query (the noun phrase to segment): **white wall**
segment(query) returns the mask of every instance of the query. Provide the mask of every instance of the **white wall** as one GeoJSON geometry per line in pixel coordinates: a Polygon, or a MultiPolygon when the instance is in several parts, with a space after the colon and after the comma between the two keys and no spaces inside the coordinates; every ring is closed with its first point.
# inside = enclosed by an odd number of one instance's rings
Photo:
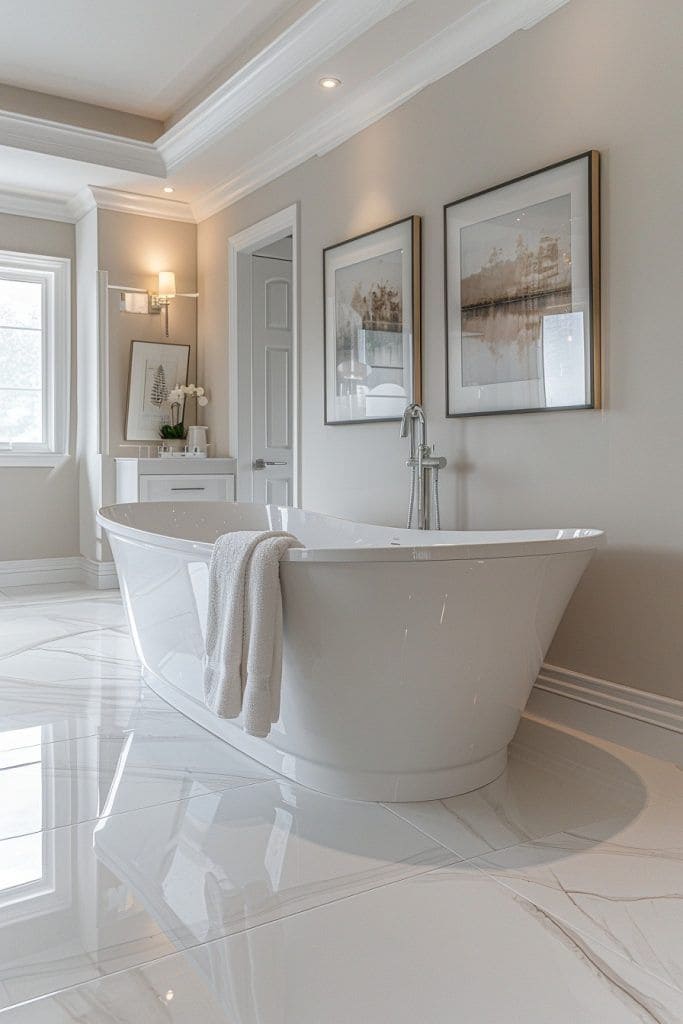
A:
{"type": "Polygon", "coordinates": [[[681,184],[683,137],[681,126],[683,5],[677,0],[575,0],[529,31],[521,32],[417,96],[411,102],[323,158],[310,161],[199,226],[200,376],[213,390],[207,418],[219,453],[229,451],[227,399],[227,237],[293,202],[301,201],[303,503],[306,507],[397,525],[404,519],[408,487],[404,448],[395,425],[323,427],[323,327],[321,252],[325,246],[412,213],[424,217],[424,399],[431,439],[449,460],[442,491],[444,527],[486,528],[578,525],[606,527],[611,542],[579,587],[550,652],[550,660],[563,666],[681,699],[683,571],[681,453],[683,426],[681,318],[679,300],[683,239],[681,184]],[[603,286],[606,407],[603,411],[445,419],[442,204],[591,147],[603,153],[603,286]]]}
{"type": "MultiPolygon", "coordinates": [[[[76,284],[75,266],[72,261],[72,428],[70,432],[70,458],[55,468],[0,468],[0,561],[7,560],[68,556],[78,554],[78,480],[74,455],[75,441],[75,382],[76,363],[75,340],[76,318],[75,304],[76,284]]],[[[75,259],[75,234],[73,225],[0,213],[0,249],[75,259]]]]}

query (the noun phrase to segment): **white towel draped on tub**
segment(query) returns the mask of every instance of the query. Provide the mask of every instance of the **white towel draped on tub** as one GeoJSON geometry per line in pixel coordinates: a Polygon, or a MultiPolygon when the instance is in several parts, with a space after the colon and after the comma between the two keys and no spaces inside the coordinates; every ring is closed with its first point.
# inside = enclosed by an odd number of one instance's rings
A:
{"type": "Polygon", "coordinates": [[[243,714],[242,721],[244,732],[264,738],[279,715],[282,656],[282,599],[279,575],[279,561],[289,548],[303,546],[293,535],[281,532],[236,531],[219,537],[214,546],[209,571],[209,597],[206,644],[207,659],[204,676],[204,690],[207,707],[219,717],[231,719],[243,714]]]}

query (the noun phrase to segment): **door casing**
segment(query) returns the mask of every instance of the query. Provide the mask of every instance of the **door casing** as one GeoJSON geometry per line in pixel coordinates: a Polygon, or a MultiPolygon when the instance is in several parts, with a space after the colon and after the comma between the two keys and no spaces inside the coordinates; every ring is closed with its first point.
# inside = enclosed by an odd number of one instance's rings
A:
{"type": "Polygon", "coordinates": [[[292,429],[293,505],[299,507],[301,498],[300,417],[300,359],[299,208],[298,202],[230,237],[228,241],[228,321],[229,325],[228,348],[229,439],[231,454],[237,459],[237,500],[250,501],[252,492],[251,409],[252,382],[251,375],[251,255],[266,245],[291,235],[292,241],[292,429]]]}

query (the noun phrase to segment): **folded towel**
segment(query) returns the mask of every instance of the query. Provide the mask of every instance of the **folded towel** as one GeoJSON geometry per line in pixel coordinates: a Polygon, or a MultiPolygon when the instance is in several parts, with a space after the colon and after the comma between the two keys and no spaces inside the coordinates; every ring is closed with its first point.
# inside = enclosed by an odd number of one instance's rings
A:
{"type": "Polygon", "coordinates": [[[209,595],[204,682],[205,701],[210,710],[221,718],[236,718],[243,712],[243,729],[252,735],[267,736],[272,723],[278,719],[282,660],[282,601],[279,577],[279,561],[289,548],[303,546],[290,533],[238,531],[219,537],[214,546],[209,573],[209,595]]]}

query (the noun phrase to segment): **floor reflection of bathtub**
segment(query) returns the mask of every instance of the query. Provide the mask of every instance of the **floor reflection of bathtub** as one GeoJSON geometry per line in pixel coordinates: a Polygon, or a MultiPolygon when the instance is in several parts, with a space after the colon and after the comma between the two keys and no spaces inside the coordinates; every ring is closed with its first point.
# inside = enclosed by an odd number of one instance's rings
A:
{"type": "Polygon", "coordinates": [[[330,799],[283,780],[270,780],[213,793],[152,806],[139,813],[117,813],[119,805],[128,806],[135,778],[127,779],[125,770],[113,793],[110,815],[94,826],[94,854],[110,878],[103,886],[110,900],[119,887],[128,904],[146,924],[148,935],[158,931],[197,970],[193,990],[201,988],[207,1001],[214,997],[235,1024],[256,1024],[263,1019],[287,1024],[286,997],[289,985],[282,918],[286,918],[450,864],[455,855],[377,804],[330,799]],[[250,955],[251,934],[267,924],[270,937],[268,958],[250,955]],[[240,936],[238,943],[215,941],[240,936]]]}
{"type": "MultiPolygon", "coordinates": [[[[423,927],[441,928],[435,905],[448,892],[449,908],[439,940],[431,933],[429,955],[443,958],[432,995],[445,1008],[443,1017],[400,1016],[400,1020],[452,1020],[452,995],[447,959],[457,963],[457,943],[463,932],[456,910],[466,906],[479,871],[461,863],[454,852],[419,830],[421,804],[407,809],[412,823],[380,805],[324,797],[284,780],[266,780],[188,799],[186,790],[167,802],[130,813],[138,778],[124,766],[112,795],[109,816],[95,825],[93,851],[102,870],[93,905],[106,907],[100,920],[101,936],[109,943],[119,928],[120,941],[134,949],[143,936],[165,936],[169,950],[179,951],[135,973],[127,991],[137,1014],[151,988],[162,1005],[167,992],[173,996],[173,1020],[239,1024],[288,1024],[304,1020],[397,1021],[397,991],[418,1009],[425,992],[415,986],[415,955],[425,957],[425,950],[399,928],[421,908],[423,927]],[[349,1000],[338,1015],[319,1013],[335,990],[349,1000]],[[393,920],[389,923],[374,900],[387,890],[393,920]],[[360,1012],[343,1014],[357,999],[360,1012]],[[368,1013],[369,1006],[381,1007],[381,1016],[368,1013]],[[185,1015],[180,1011],[181,998],[189,1005],[185,1015]],[[359,945],[376,956],[358,954],[359,945]]],[[[509,771],[481,796],[461,798],[456,808],[430,805],[451,840],[476,841],[479,852],[517,849],[516,868],[536,872],[546,862],[557,888],[576,857],[586,856],[592,842],[579,822],[596,821],[595,844],[603,847],[639,816],[648,796],[641,778],[616,756],[576,736],[525,719],[515,738],[509,771]],[[519,840],[544,835],[541,845],[519,845],[519,840]]],[[[515,918],[517,929],[532,921],[527,936],[551,947],[544,914],[538,911],[515,918]]],[[[225,748],[230,774],[243,772],[247,759],[225,748]]],[[[482,925],[496,936],[499,924],[485,899],[491,915],[482,925]]]]}
{"type": "Polygon", "coordinates": [[[596,530],[572,529],[486,533],[460,532],[426,533],[359,524],[295,509],[243,504],[186,502],[112,506],[98,516],[110,537],[131,628],[149,685],[174,706],[239,749],[286,776],[322,792],[368,800],[419,800],[445,797],[487,784],[504,769],[509,744],[545,653],[571,595],[602,535],[596,530]],[[285,623],[281,716],[266,740],[245,736],[238,723],[218,719],[203,706],[202,684],[208,567],[214,539],[234,529],[288,529],[307,546],[287,553],[281,567],[285,623]]]}

